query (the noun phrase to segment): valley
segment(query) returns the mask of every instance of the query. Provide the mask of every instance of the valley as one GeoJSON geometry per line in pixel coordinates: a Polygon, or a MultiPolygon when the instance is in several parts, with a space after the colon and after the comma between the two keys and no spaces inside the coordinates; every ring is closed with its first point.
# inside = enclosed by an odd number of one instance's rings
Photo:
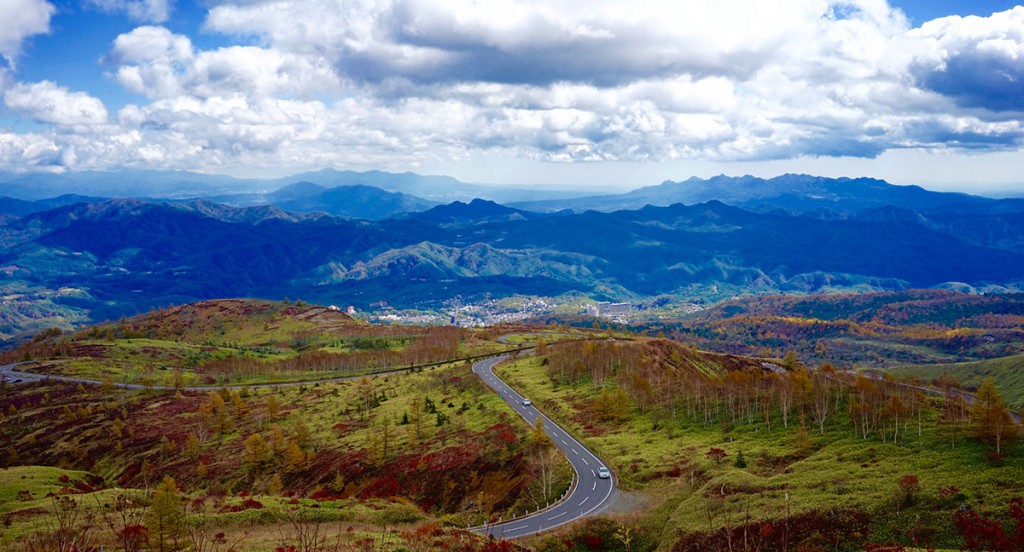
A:
{"type": "Polygon", "coordinates": [[[272,550],[314,540],[313,550],[388,550],[459,541],[466,550],[585,548],[598,541],[609,550],[726,549],[729,542],[747,542],[750,550],[821,546],[851,550],[874,544],[955,549],[978,537],[981,526],[1011,519],[1024,447],[995,387],[980,384],[981,405],[968,406],[954,393],[932,395],[824,365],[806,366],[793,355],[756,357],[706,351],[681,342],[610,330],[547,324],[472,329],[370,325],[328,308],[298,303],[230,300],[189,304],[67,333],[48,331],[5,355],[27,372],[83,377],[89,384],[55,380],[0,382],[1,438],[6,450],[0,474],[11,494],[0,501],[5,547],[43,546],[65,537],[90,546],[124,539],[127,526],[108,525],[116,516],[148,531],[136,541],[153,541],[154,491],[188,497],[181,526],[164,536],[183,546],[272,550]],[[472,536],[489,522],[500,541],[472,536]],[[382,368],[402,371],[377,374],[367,368],[371,358],[382,368]],[[601,464],[611,467],[612,479],[595,476],[601,464]],[[614,495],[597,487],[614,482],[622,489],[614,495]],[[473,355],[492,355],[471,368],[473,355]],[[343,368],[356,358],[363,370],[343,368]]]}

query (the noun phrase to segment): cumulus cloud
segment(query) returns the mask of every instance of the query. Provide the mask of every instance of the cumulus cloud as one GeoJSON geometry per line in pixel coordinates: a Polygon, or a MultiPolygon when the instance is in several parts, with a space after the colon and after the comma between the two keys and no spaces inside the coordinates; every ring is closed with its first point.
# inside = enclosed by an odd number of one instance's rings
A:
{"type": "Polygon", "coordinates": [[[0,131],[0,164],[6,167],[20,167],[42,169],[61,166],[60,161],[61,153],[64,148],[48,138],[35,134],[22,134],[0,131]]]}
{"type": "Polygon", "coordinates": [[[115,39],[110,58],[111,62],[120,65],[116,74],[117,81],[129,91],[155,98],[174,96],[183,93],[180,80],[194,56],[192,45],[188,37],[173,34],[167,28],[152,26],[143,26],[121,35],[115,39]]]}
{"type": "Polygon", "coordinates": [[[173,4],[173,0],[86,0],[91,4],[104,11],[112,13],[116,12],[123,13],[133,20],[138,22],[161,23],[169,19],[173,4]]]}
{"type": "Polygon", "coordinates": [[[184,95],[206,98],[241,93],[255,97],[286,96],[311,96],[337,89],[340,85],[331,66],[325,60],[272,49],[249,46],[231,46],[209,51],[194,52],[190,38],[176,34],[163,27],[144,26],[118,36],[108,60],[118,65],[116,79],[128,90],[155,99],[171,98],[184,95]]]}
{"type": "Polygon", "coordinates": [[[0,56],[4,57],[9,66],[15,67],[17,58],[21,54],[23,41],[30,36],[48,33],[50,29],[50,20],[55,11],[55,6],[44,0],[6,0],[0,3],[0,31],[0,56]]]}
{"type": "MultiPolygon", "coordinates": [[[[212,49],[200,49],[190,38],[158,25],[144,25],[115,38],[107,58],[112,78],[139,99],[110,118],[98,100],[45,83],[17,86],[5,99],[10,107],[57,128],[39,135],[62,155],[38,157],[40,163],[68,163],[76,167],[133,166],[205,169],[332,165],[394,167],[434,161],[453,161],[481,152],[552,161],[768,160],[816,156],[873,157],[894,149],[993,151],[1020,148],[1024,137],[1020,116],[1024,102],[1024,7],[982,18],[944,18],[912,29],[903,14],[883,0],[697,0],[693,1],[573,0],[305,0],[211,1],[204,29],[236,43],[212,49]],[[104,132],[104,141],[90,143],[88,133],[104,132]]],[[[130,1],[92,0],[102,5],[127,6],[130,1]]]]}
{"type": "Polygon", "coordinates": [[[333,59],[339,70],[353,78],[375,83],[396,77],[427,83],[484,81],[505,83],[548,84],[560,81],[590,82],[608,86],[640,79],[683,74],[749,76],[783,43],[804,35],[804,25],[822,12],[820,3],[771,0],[752,4],[741,0],[701,0],[683,3],[667,0],[651,0],[638,10],[634,1],[612,0],[598,3],[575,0],[496,0],[492,2],[408,0],[358,1],[339,3],[334,1],[229,3],[212,8],[206,26],[219,32],[248,36],[255,34],[281,48],[301,52],[315,52],[333,59]]]}
{"type": "Polygon", "coordinates": [[[910,35],[930,45],[926,53],[915,64],[913,73],[924,87],[955,99],[960,105],[1002,111],[1024,111],[1024,7],[1018,6],[1010,10],[994,14],[990,17],[946,17],[926,23],[910,35]]]}
{"type": "Polygon", "coordinates": [[[14,111],[28,115],[40,122],[66,126],[88,126],[105,124],[107,120],[107,112],[102,102],[98,99],[82,92],[72,92],[49,81],[28,84],[20,83],[7,90],[4,96],[5,105],[14,111]]]}

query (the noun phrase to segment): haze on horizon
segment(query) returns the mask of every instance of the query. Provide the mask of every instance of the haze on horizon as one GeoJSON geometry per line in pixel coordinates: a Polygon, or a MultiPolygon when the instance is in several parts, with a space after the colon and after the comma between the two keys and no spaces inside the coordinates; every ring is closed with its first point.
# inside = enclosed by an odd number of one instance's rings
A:
{"type": "Polygon", "coordinates": [[[283,176],[326,167],[445,174],[467,182],[557,185],[582,189],[629,189],[660,182],[721,174],[770,177],[789,172],[834,176],[870,176],[896,183],[990,195],[1024,195],[1024,7],[1008,2],[850,0],[803,0],[663,2],[498,0],[484,3],[461,0],[337,1],[9,0],[0,5],[0,171],[33,172],[134,169],[183,170],[248,177],[283,176]]]}

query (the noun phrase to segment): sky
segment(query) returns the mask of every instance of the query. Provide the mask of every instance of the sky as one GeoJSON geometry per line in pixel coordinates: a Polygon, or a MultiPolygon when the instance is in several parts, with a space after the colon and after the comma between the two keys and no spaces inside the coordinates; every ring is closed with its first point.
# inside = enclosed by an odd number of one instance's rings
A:
{"type": "Polygon", "coordinates": [[[697,176],[753,174],[768,177],[788,172],[884,178],[894,183],[996,195],[1024,194],[1024,6],[981,0],[759,0],[301,0],[0,0],[0,171],[49,172],[146,168],[274,177],[323,168],[404,171],[450,175],[467,182],[559,185],[572,188],[629,188],[697,176]]]}

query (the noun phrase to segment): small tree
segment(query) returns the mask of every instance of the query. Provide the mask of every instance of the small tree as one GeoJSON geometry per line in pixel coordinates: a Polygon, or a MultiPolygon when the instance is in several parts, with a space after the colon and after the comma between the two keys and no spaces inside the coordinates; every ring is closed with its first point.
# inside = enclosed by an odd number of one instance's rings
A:
{"type": "Polygon", "coordinates": [[[311,430],[305,422],[300,418],[296,418],[293,424],[292,431],[293,437],[301,449],[305,450],[313,446],[313,438],[311,430]]]}
{"type": "Polygon", "coordinates": [[[267,492],[271,495],[280,495],[283,490],[283,482],[281,478],[280,474],[274,474],[268,486],[267,492]]]}
{"type": "Polygon", "coordinates": [[[706,457],[711,460],[717,465],[721,463],[728,455],[724,450],[720,448],[712,447],[706,452],[706,457]]]}
{"type": "Polygon", "coordinates": [[[911,506],[915,497],[920,492],[920,485],[918,477],[916,475],[908,474],[899,479],[897,483],[898,484],[900,500],[904,506],[911,506]]]}
{"type": "Polygon", "coordinates": [[[245,462],[250,468],[257,472],[262,470],[269,457],[270,449],[265,440],[260,434],[254,433],[244,441],[244,446],[246,451],[245,462]]]}
{"type": "Polygon", "coordinates": [[[112,533],[121,549],[125,552],[139,552],[148,540],[148,529],[142,524],[146,514],[146,506],[140,502],[133,499],[126,492],[116,495],[112,506],[101,505],[99,498],[94,495],[97,505],[102,508],[102,518],[106,526],[112,533]]]}
{"type": "Polygon", "coordinates": [[[288,447],[285,454],[285,471],[289,473],[293,473],[301,471],[305,469],[307,459],[305,454],[299,446],[296,440],[293,439],[288,441],[288,447]]]}
{"type": "Polygon", "coordinates": [[[156,550],[163,552],[175,550],[183,531],[185,515],[183,499],[174,479],[166,475],[153,492],[151,504],[145,518],[151,535],[156,541],[156,550]]]}
{"type": "Polygon", "coordinates": [[[346,486],[346,482],[342,474],[339,471],[335,476],[331,483],[330,488],[335,492],[339,494],[343,493],[346,486]]]}
{"type": "Polygon", "coordinates": [[[744,468],[748,467],[741,449],[737,454],[734,464],[735,467],[740,468],[744,468]]]}
{"type": "Polygon", "coordinates": [[[974,437],[994,445],[996,454],[1001,455],[1002,445],[1017,436],[1018,429],[1008,411],[992,377],[986,377],[978,389],[974,403],[971,408],[971,430],[974,437]]]}
{"type": "Polygon", "coordinates": [[[272,418],[276,418],[280,412],[280,407],[275,396],[272,394],[267,396],[265,403],[265,407],[267,412],[272,418]]]}
{"type": "Polygon", "coordinates": [[[531,431],[531,441],[536,447],[545,448],[551,446],[552,442],[550,437],[544,430],[544,420],[543,416],[537,416],[535,423],[535,427],[531,431]]]}

